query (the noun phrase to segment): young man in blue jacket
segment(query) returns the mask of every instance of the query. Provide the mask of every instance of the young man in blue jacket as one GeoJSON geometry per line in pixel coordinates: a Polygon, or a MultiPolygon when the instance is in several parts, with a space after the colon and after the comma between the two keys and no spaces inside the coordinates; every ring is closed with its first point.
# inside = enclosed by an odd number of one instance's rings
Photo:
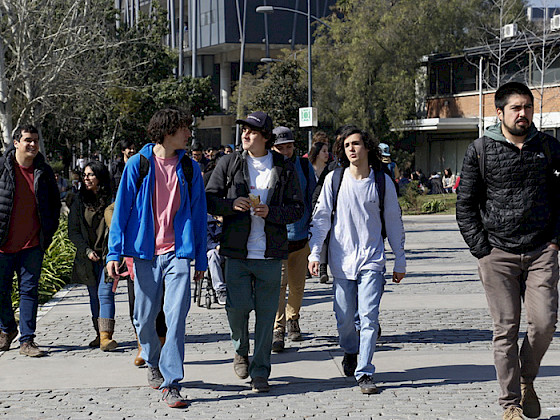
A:
{"type": "Polygon", "coordinates": [[[148,134],[154,142],[144,146],[140,152],[129,159],[125,167],[116,200],[109,237],[109,252],[107,256],[107,268],[109,275],[115,279],[114,290],[118,279],[118,267],[121,256],[131,256],[134,260],[135,284],[135,304],[134,313],[135,325],[142,352],[142,358],[148,363],[148,384],[154,388],[162,390],[164,402],[174,408],[185,407],[188,403],[179,394],[179,381],[183,379],[185,321],[190,305],[190,261],[195,258],[195,276],[197,280],[201,279],[207,267],[206,250],[206,203],[203,182],[199,166],[185,156],[187,143],[191,135],[189,127],[192,122],[190,115],[180,109],[168,108],[155,113],[148,126],[148,134]],[[162,295],[165,291],[163,308],[168,329],[165,343],[162,348],[155,327],[155,320],[161,308],[162,295]]]}

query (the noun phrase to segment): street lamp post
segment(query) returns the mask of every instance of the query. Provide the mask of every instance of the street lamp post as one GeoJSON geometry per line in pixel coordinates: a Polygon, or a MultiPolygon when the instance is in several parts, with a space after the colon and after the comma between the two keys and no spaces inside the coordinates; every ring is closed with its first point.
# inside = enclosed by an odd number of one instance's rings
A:
{"type": "MultiPolygon", "coordinates": [[[[311,40],[311,18],[321,23],[330,28],[330,26],[315,16],[311,15],[311,0],[307,0],[307,13],[294,9],[276,6],[258,6],[256,9],[256,13],[271,14],[276,10],[289,12],[297,14],[305,15],[307,18],[308,33],[307,34],[308,64],[308,107],[312,108],[312,54],[311,47],[312,49],[311,40]]],[[[308,150],[311,150],[312,140],[312,127],[308,134],[308,150]]]]}

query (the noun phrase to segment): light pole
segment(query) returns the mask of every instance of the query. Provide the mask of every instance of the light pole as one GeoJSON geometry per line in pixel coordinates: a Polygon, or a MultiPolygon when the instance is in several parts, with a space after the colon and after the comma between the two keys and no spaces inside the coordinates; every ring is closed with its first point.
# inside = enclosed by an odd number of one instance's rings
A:
{"type": "MultiPolygon", "coordinates": [[[[276,10],[280,11],[284,11],[307,16],[307,24],[308,28],[307,35],[308,65],[308,107],[312,108],[312,54],[311,47],[312,49],[311,40],[311,18],[325,25],[330,29],[329,25],[315,16],[311,15],[311,0],[307,0],[307,13],[302,12],[300,10],[276,6],[259,6],[255,9],[257,13],[270,14],[274,13],[276,10]]],[[[312,127],[308,134],[308,150],[311,150],[312,140],[312,127]]]]}

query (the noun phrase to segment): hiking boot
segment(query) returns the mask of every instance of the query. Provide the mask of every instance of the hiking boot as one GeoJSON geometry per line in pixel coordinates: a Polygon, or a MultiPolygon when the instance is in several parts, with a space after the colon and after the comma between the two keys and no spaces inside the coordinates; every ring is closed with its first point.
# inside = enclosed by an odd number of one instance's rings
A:
{"type": "Polygon", "coordinates": [[[159,389],[162,384],[163,384],[164,380],[164,379],[158,367],[148,367],[147,375],[148,379],[148,385],[154,389],[159,389]]]}
{"type": "Polygon", "coordinates": [[[236,374],[240,379],[246,379],[249,375],[249,357],[247,356],[242,356],[236,353],[234,357],[233,363],[234,371],[236,374]]]}
{"type": "Polygon", "coordinates": [[[358,380],[358,384],[362,393],[365,394],[376,394],[379,392],[377,387],[373,380],[373,377],[369,375],[362,375],[358,380]]]}
{"type": "Polygon", "coordinates": [[[526,383],[528,384],[521,383],[521,405],[523,413],[526,417],[533,418],[538,418],[541,414],[541,407],[537,396],[532,383],[526,383]]]}
{"type": "Polygon", "coordinates": [[[281,329],[274,329],[273,334],[272,351],[277,353],[285,351],[284,350],[285,346],[284,335],[284,331],[281,329]]]}
{"type": "Polygon", "coordinates": [[[134,365],[137,366],[142,366],[145,364],[145,360],[141,357],[142,348],[139,341],[137,337],[137,343],[138,351],[136,356],[134,360],[134,365]]]}
{"type": "Polygon", "coordinates": [[[98,318],[99,329],[100,337],[100,349],[103,351],[110,351],[115,349],[119,344],[112,338],[114,330],[115,320],[107,318],[98,318]]]}
{"type": "Polygon", "coordinates": [[[301,333],[301,331],[299,325],[299,320],[295,319],[296,320],[287,320],[287,334],[288,338],[292,341],[302,341],[303,339],[301,333]]]}
{"type": "Polygon", "coordinates": [[[508,407],[507,407],[503,414],[503,420],[524,420],[523,414],[522,416],[523,411],[520,407],[514,406],[510,406],[508,407]]]}
{"type": "Polygon", "coordinates": [[[342,365],[345,376],[349,377],[354,376],[355,371],[357,367],[357,358],[358,354],[353,354],[345,353],[343,358],[342,365]]]}
{"type": "Polygon", "coordinates": [[[0,351],[8,351],[13,340],[14,340],[18,333],[17,329],[10,333],[0,332],[0,351]]]}
{"type": "Polygon", "coordinates": [[[21,342],[20,347],[19,353],[26,356],[33,357],[42,357],[46,355],[46,353],[38,348],[37,344],[32,340],[28,340],[28,341],[21,342]]]}
{"type": "Polygon", "coordinates": [[[221,305],[225,305],[226,304],[227,294],[226,290],[218,290],[216,293],[217,303],[221,305]]]}
{"type": "Polygon", "coordinates": [[[263,377],[254,377],[251,382],[253,391],[258,393],[262,393],[269,392],[270,390],[270,386],[268,382],[267,378],[263,377]]]}
{"type": "Polygon", "coordinates": [[[162,391],[163,395],[162,400],[171,408],[183,408],[189,405],[180,395],[179,389],[172,387],[174,388],[164,388],[162,391]]]}

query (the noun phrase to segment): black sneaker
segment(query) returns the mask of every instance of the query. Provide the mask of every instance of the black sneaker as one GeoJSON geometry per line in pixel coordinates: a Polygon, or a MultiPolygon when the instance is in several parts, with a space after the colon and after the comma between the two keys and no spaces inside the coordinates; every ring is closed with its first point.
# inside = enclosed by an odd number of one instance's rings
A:
{"type": "Polygon", "coordinates": [[[270,386],[266,377],[256,377],[254,378],[253,378],[251,383],[253,391],[259,393],[265,393],[270,391],[270,386]]]}
{"type": "Polygon", "coordinates": [[[164,379],[158,367],[150,367],[148,366],[147,374],[149,386],[153,388],[154,389],[159,389],[162,384],[163,384],[164,380],[164,379]]]}
{"type": "Polygon", "coordinates": [[[376,394],[379,392],[377,387],[373,380],[372,376],[366,375],[362,375],[358,380],[358,384],[362,393],[365,394],[376,394]]]}
{"type": "Polygon", "coordinates": [[[13,340],[14,340],[18,333],[17,329],[10,333],[7,333],[0,331],[0,351],[8,351],[13,340]]]}
{"type": "Polygon", "coordinates": [[[182,398],[178,389],[173,387],[174,388],[164,388],[162,391],[163,395],[162,400],[171,408],[183,408],[188,406],[188,402],[182,398]]]}
{"type": "Polygon", "coordinates": [[[357,358],[358,354],[353,354],[345,353],[344,356],[342,363],[343,371],[345,375],[345,376],[349,377],[354,376],[355,371],[357,367],[357,358]]]}
{"type": "Polygon", "coordinates": [[[281,329],[274,329],[273,334],[272,351],[277,353],[282,352],[284,351],[285,347],[284,335],[284,331],[281,329]]]}
{"type": "Polygon", "coordinates": [[[26,356],[33,357],[42,357],[46,355],[45,351],[40,350],[36,343],[32,340],[28,340],[20,343],[20,348],[19,353],[26,356]]]}

